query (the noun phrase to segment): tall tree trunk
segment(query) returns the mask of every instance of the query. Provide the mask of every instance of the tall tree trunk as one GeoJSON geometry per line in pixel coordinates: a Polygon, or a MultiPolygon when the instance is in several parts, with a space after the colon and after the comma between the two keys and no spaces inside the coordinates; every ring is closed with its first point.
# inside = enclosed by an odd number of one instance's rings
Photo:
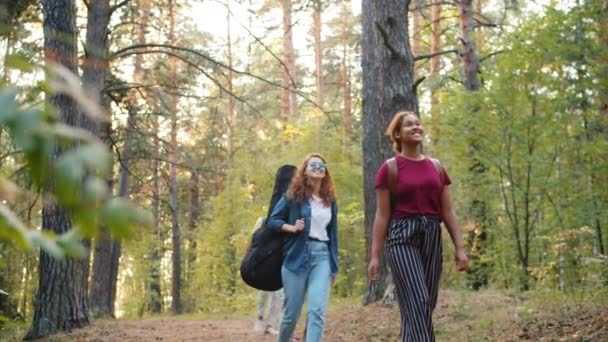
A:
{"type": "MultiPolygon", "coordinates": [[[[430,53],[432,54],[440,52],[441,48],[441,22],[442,0],[433,0],[433,5],[431,11],[431,29],[432,33],[431,42],[431,49],[430,53]]],[[[441,66],[441,55],[437,55],[431,58],[430,68],[430,72],[432,75],[436,75],[439,73],[441,66]]]]}
{"type": "Polygon", "coordinates": [[[321,16],[322,8],[322,4],[321,0],[313,0],[313,33],[314,41],[315,63],[316,68],[315,72],[316,80],[316,99],[317,105],[322,109],[324,105],[324,93],[323,70],[323,65],[322,42],[321,38],[322,26],[321,16]]]}
{"type": "MultiPolygon", "coordinates": [[[[433,79],[437,79],[441,66],[441,57],[438,53],[440,52],[442,47],[441,44],[441,20],[442,4],[443,0],[433,0],[433,5],[431,9],[431,54],[438,54],[430,58],[430,74],[433,79]]],[[[431,106],[430,110],[431,116],[431,134],[432,144],[434,145],[438,144],[440,133],[438,124],[434,124],[438,121],[437,107],[439,103],[439,100],[436,89],[431,89],[431,106]]]]}
{"type": "MultiPolygon", "coordinates": [[[[411,110],[417,112],[418,106],[414,91],[413,68],[413,58],[409,43],[407,12],[409,0],[362,0],[362,63],[363,85],[363,149],[364,181],[366,260],[370,259],[372,232],[376,203],[374,183],[376,172],[384,161],[392,155],[390,142],[384,133],[393,115],[400,110],[411,110]]],[[[381,263],[379,281],[368,282],[364,302],[369,303],[381,299],[387,286],[387,269],[383,258],[381,263]]]]}
{"type": "MultiPolygon", "coordinates": [[[[158,314],[162,312],[162,308],[160,274],[160,247],[159,220],[159,210],[160,202],[159,195],[160,191],[159,172],[159,155],[160,151],[159,128],[159,120],[160,110],[155,107],[152,122],[153,151],[150,163],[152,182],[152,190],[151,209],[153,220],[151,239],[149,246],[150,255],[148,257],[148,276],[146,280],[145,292],[145,310],[150,313],[154,314],[158,314]]],[[[146,33],[149,27],[150,4],[150,0],[137,0],[136,5],[135,20],[138,24],[136,27],[137,44],[147,44],[146,33]]],[[[137,115],[136,108],[130,108],[127,126],[127,137],[125,140],[125,149],[122,153],[132,154],[132,147],[135,143],[135,129],[138,125],[139,119],[137,115]],[[128,153],[126,146],[130,146],[128,150],[128,153]]],[[[136,85],[140,85],[143,81],[144,70],[143,66],[144,60],[144,54],[135,54],[133,80],[136,85]]],[[[128,196],[128,167],[129,161],[124,168],[121,168],[121,177],[120,184],[124,184],[126,192],[124,196],[128,196]]],[[[153,107],[158,96],[151,94],[153,107]]],[[[125,158],[127,161],[132,158],[125,158]]]]}
{"type": "MultiPolygon", "coordinates": [[[[475,29],[476,39],[477,54],[479,55],[483,49],[483,41],[482,30],[483,26],[481,25],[476,25],[475,29]]],[[[477,17],[479,18],[479,22],[483,22],[482,14],[482,10],[484,5],[484,1],[482,0],[476,0],[476,3],[475,8],[477,12],[477,17]]]]}
{"type": "MultiPolygon", "coordinates": [[[[87,30],[85,48],[85,56],[83,66],[83,88],[90,98],[94,99],[102,108],[106,107],[103,92],[105,86],[108,64],[107,57],[108,49],[107,34],[111,14],[109,0],[92,1],[88,6],[87,23],[87,30]]],[[[106,229],[102,227],[100,237],[95,241],[93,267],[90,294],[90,304],[91,314],[95,317],[114,317],[114,303],[116,287],[116,283],[112,281],[112,255],[116,246],[107,233],[106,229]]],[[[105,130],[99,130],[96,122],[83,113],[82,118],[84,126],[101,136],[105,130]]],[[[106,130],[108,125],[103,125],[106,130]]]]}
{"type": "Polygon", "coordinates": [[[479,69],[479,61],[476,49],[476,44],[472,36],[474,28],[473,19],[474,11],[472,5],[472,0],[462,0],[459,5],[460,17],[461,39],[461,49],[460,53],[462,57],[462,66],[465,89],[469,91],[476,91],[480,89],[481,84],[478,77],[479,69]]]}
{"type": "MultiPolygon", "coordinates": [[[[484,186],[487,182],[488,172],[487,167],[478,157],[480,142],[478,141],[475,127],[471,127],[468,152],[470,161],[469,170],[471,177],[470,190],[471,202],[469,206],[469,217],[475,226],[469,233],[466,240],[468,253],[472,261],[471,266],[467,271],[467,285],[475,290],[488,285],[489,273],[488,265],[482,262],[486,250],[487,228],[489,223],[488,208],[484,195],[484,186]]],[[[475,41],[472,35],[474,31],[473,16],[474,18],[473,0],[462,0],[460,4],[461,47],[462,65],[465,89],[470,92],[478,91],[482,87],[478,77],[479,71],[479,62],[475,41]]],[[[476,116],[479,112],[479,108],[467,105],[466,111],[472,116],[476,116]]]]}
{"type": "MultiPolygon", "coordinates": [[[[159,124],[159,115],[155,115],[152,122],[154,157],[151,161],[152,177],[153,186],[152,193],[151,208],[153,219],[153,227],[154,233],[152,237],[150,245],[149,268],[149,274],[147,290],[147,309],[149,313],[157,314],[162,312],[162,300],[160,274],[161,266],[160,258],[162,242],[160,234],[160,190],[159,163],[158,158],[160,153],[159,124]]],[[[158,109],[156,112],[161,113],[158,109]]],[[[146,4],[147,0],[143,0],[146,4]]]]}
{"type": "Polygon", "coordinates": [[[292,17],[292,0],[281,0],[283,15],[283,66],[282,79],[281,83],[283,88],[281,94],[281,115],[285,124],[288,123],[291,118],[296,118],[298,109],[297,106],[297,98],[295,93],[296,87],[295,52],[293,44],[292,17]]]}
{"type": "Polygon", "coordinates": [[[352,102],[349,66],[348,51],[348,42],[344,41],[343,44],[343,48],[342,59],[340,68],[341,84],[342,91],[343,95],[343,126],[344,136],[343,141],[344,147],[348,144],[353,135],[352,128],[352,102]]]}
{"type": "MultiPolygon", "coordinates": [[[[29,340],[43,337],[58,331],[64,331],[82,327],[90,323],[87,292],[88,259],[81,259],[65,258],[61,260],[55,259],[41,250],[39,266],[39,283],[36,297],[33,322],[29,331],[24,339],[29,340]]],[[[42,0],[43,9],[44,47],[46,63],[52,62],[60,64],[77,74],[76,6],[74,0],[42,0]]],[[[52,231],[56,233],[63,233],[72,229],[72,225],[68,211],[46,198],[43,205],[42,216],[42,229],[52,231]]],[[[73,99],[65,95],[50,95],[49,102],[57,109],[61,121],[68,125],[79,126],[79,116],[78,107],[73,99]]],[[[62,152],[56,148],[52,153],[51,162],[57,159],[62,152]]]]}
{"type": "Polygon", "coordinates": [[[424,1],[414,0],[412,3],[413,7],[410,12],[412,20],[412,26],[410,34],[410,42],[412,54],[415,56],[422,54],[421,47],[421,33],[422,11],[422,6],[424,6],[424,1]]]}
{"type": "Polygon", "coordinates": [[[228,80],[227,88],[229,92],[228,97],[228,150],[229,158],[231,161],[234,151],[235,153],[235,130],[237,126],[237,119],[234,102],[233,93],[233,73],[232,69],[233,65],[232,46],[230,18],[231,14],[230,9],[230,1],[228,0],[226,4],[227,8],[226,18],[227,42],[227,49],[228,73],[228,80]]]}
{"type": "MultiPolygon", "coordinates": [[[[608,126],[605,125],[605,119],[608,112],[608,49],[605,48],[608,46],[608,0],[603,0],[602,15],[599,16],[598,29],[599,36],[598,39],[600,43],[599,46],[602,47],[599,52],[597,69],[598,71],[597,79],[601,80],[598,89],[598,116],[597,120],[598,124],[595,128],[595,133],[605,137],[608,132],[608,126]]],[[[598,198],[592,191],[591,195],[594,208],[594,224],[596,231],[596,237],[598,244],[600,253],[605,255],[608,250],[608,242],[604,241],[607,234],[603,234],[603,230],[607,230],[602,225],[601,219],[603,211],[598,198]]],[[[598,181],[596,173],[592,172],[590,177],[590,181],[593,186],[592,190],[601,190],[602,186],[594,187],[601,184],[601,179],[598,181]]]]}
{"type": "Polygon", "coordinates": [[[200,214],[199,182],[199,170],[195,168],[191,169],[190,190],[190,207],[188,241],[188,255],[187,259],[188,265],[186,272],[187,280],[190,281],[193,279],[194,270],[194,266],[196,259],[196,240],[195,236],[200,214]]]}
{"type": "MultiPolygon", "coordinates": [[[[177,104],[178,100],[177,95],[170,94],[169,107],[171,117],[170,130],[169,163],[169,203],[172,221],[172,287],[171,291],[172,299],[171,310],[172,314],[180,314],[182,310],[181,301],[181,233],[178,221],[177,194],[177,177],[176,173],[177,153],[177,104]]],[[[175,4],[173,0],[169,0],[169,33],[168,38],[170,43],[175,43],[175,4]]],[[[175,58],[169,59],[169,80],[172,91],[177,90],[177,66],[175,58]]]]}

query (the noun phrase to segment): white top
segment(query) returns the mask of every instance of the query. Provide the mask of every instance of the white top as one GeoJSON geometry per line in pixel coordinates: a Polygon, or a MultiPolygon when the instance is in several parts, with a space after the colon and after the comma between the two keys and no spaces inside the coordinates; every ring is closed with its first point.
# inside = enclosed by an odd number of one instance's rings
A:
{"type": "Polygon", "coordinates": [[[313,195],[309,201],[311,208],[311,223],[309,236],[316,239],[323,241],[330,241],[327,233],[327,227],[331,220],[332,216],[331,211],[331,207],[326,207],[321,199],[313,195]]]}

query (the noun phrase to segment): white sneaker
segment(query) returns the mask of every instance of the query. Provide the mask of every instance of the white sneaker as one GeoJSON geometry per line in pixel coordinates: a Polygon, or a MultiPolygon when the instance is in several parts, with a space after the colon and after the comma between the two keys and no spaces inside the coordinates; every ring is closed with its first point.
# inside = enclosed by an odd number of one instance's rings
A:
{"type": "Polygon", "coordinates": [[[271,326],[269,325],[267,325],[265,331],[265,333],[269,334],[273,336],[277,336],[278,335],[278,331],[271,326]]]}
{"type": "Polygon", "coordinates": [[[265,325],[263,321],[259,319],[256,319],[255,323],[254,321],[254,331],[256,332],[260,332],[264,331],[264,329],[265,325]]]}

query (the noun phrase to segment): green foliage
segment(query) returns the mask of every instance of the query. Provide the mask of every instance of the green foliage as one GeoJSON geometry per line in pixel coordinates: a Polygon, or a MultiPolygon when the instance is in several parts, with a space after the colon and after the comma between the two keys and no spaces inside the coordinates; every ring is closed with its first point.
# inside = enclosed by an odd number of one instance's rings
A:
{"type": "MultiPolygon", "coordinates": [[[[9,207],[8,203],[20,189],[0,175],[0,192],[2,196],[0,206],[0,239],[16,244],[21,250],[39,246],[48,253],[57,258],[65,256],[84,256],[85,252],[79,241],[83,237],[91,237],[97,232],[99,223],[107,223],[115,237],[124,237],[130,225],[137,224],[144,224],[149,221],[147,214],[140,210],[129,206],[121,200],[113,199],[105,181],[110,170],[111,157],[107,148],[103,143],[86,131],[75,127],[69,127],[58,122],[54,113],[49,109],[28,108],[18,102],[16,90],[12,88],[0,89],[0,126],[7,130],[15,149],[20,152],[19,161],[25,165],[31,181],[39,188],[44,189],[52,194],[46,201],[56,201],[70,211],[75,227],[74,229],[58,236],[48,231],[35,230],[29,229],[9,207]],[[59,157],[54,161],[50,158],[55,151],[61,151],[59,157]]],[[[8,65],[16,66],[23,70],[28,70],[26,60],[17,57],[9,60],[8,65]]],[[[76,99],[84,98],[79,89],[70,89],[71,92],[77,95],[76,99]]]]}
{"type": "MultiPolygon", "coordinates": [[[[593,58],[599,54],[595,24],[601,19],[597,1],[561,10],[548,9],[544,15],[526,18],[513,27],[512,32],[495,42],[506,51],[484,62],[484,88],[475,94],[468,93],[458,87],[445,89],[441,94],[439,154],[456,183],[452,192],[458,208],[465,208],[472,199],[467,188],[473,185],[482,189],[477,192],[489,206],[494,226],[490,227],[486,259],[474,261],[492,264],[492,284],[506,287],[525,286],[531,278],[539,286],[570,288],[581,285],[581,281],[594,279],[587,286],[605,283],[605,257],[598,253],[600,246],[607,246],[606,236],[600,237],[608,222],[598,209],[608,203],[605,187],[597,186],[606,175],[606,145],[608,141],[601,131],[606,125],[606,119],[595,114],[599,111],[596,65],[593,58]],[[486,184],[470,184],[466,161],[474,157],[489,166],[486,184]],[[477,142],[476,155],[472,156],[467,144],[472,141],[477,142]],[[568,232],[577,232],[576,239],[567,238],[568,232]]],[[[459,217],[467,217],[471,214],[461,210],[459,217]]],[[[468,230],[475,230],[465,221],[463,225],[468,230]]]]}

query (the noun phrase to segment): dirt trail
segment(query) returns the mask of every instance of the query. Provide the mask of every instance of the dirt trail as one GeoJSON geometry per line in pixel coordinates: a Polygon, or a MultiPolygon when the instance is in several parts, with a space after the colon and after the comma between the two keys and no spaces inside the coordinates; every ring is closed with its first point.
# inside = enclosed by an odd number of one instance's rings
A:
{"type": "Polygon", "coordinates": [[[272,336],[253,332],[253,319],[234,319],[210,320],[172,318],[153,318],[155,319],[137,320],[98,321],[92,326],[59,337],[51,338],[48,341],[106,342],[123,341],[136,342],[161,341],[165,342],[180,341],[207,341],[211,342],[248,341],[270,342],[276,340],[272,336]]]}
{"type": "MultiPolygon", "coordinates": [[[[434,325],[438,341],[594,341],[608,341],[608,305],[600,303],[581,305],[540,305],[519,297],[510,296],[490,291],[474,292],[442,290],[434,317],[434,325]]],[[[96,321],[92,326],[66,334],[51,336],[46,342],[75,341],[80,342],[199,341],[204,342],[274,342],[276,337],[253,332],[253,318],[198,319],[177,316],[139,320],[96,321]]],[[[324,338],[324,342],[388,342],[399,341],[399,308],[374,304],[366,306],[349,304],[331,308],[328,315],[324,338]]],[[[302,318],[296,332],[298,337],[302,336],[302,318]]]]}

